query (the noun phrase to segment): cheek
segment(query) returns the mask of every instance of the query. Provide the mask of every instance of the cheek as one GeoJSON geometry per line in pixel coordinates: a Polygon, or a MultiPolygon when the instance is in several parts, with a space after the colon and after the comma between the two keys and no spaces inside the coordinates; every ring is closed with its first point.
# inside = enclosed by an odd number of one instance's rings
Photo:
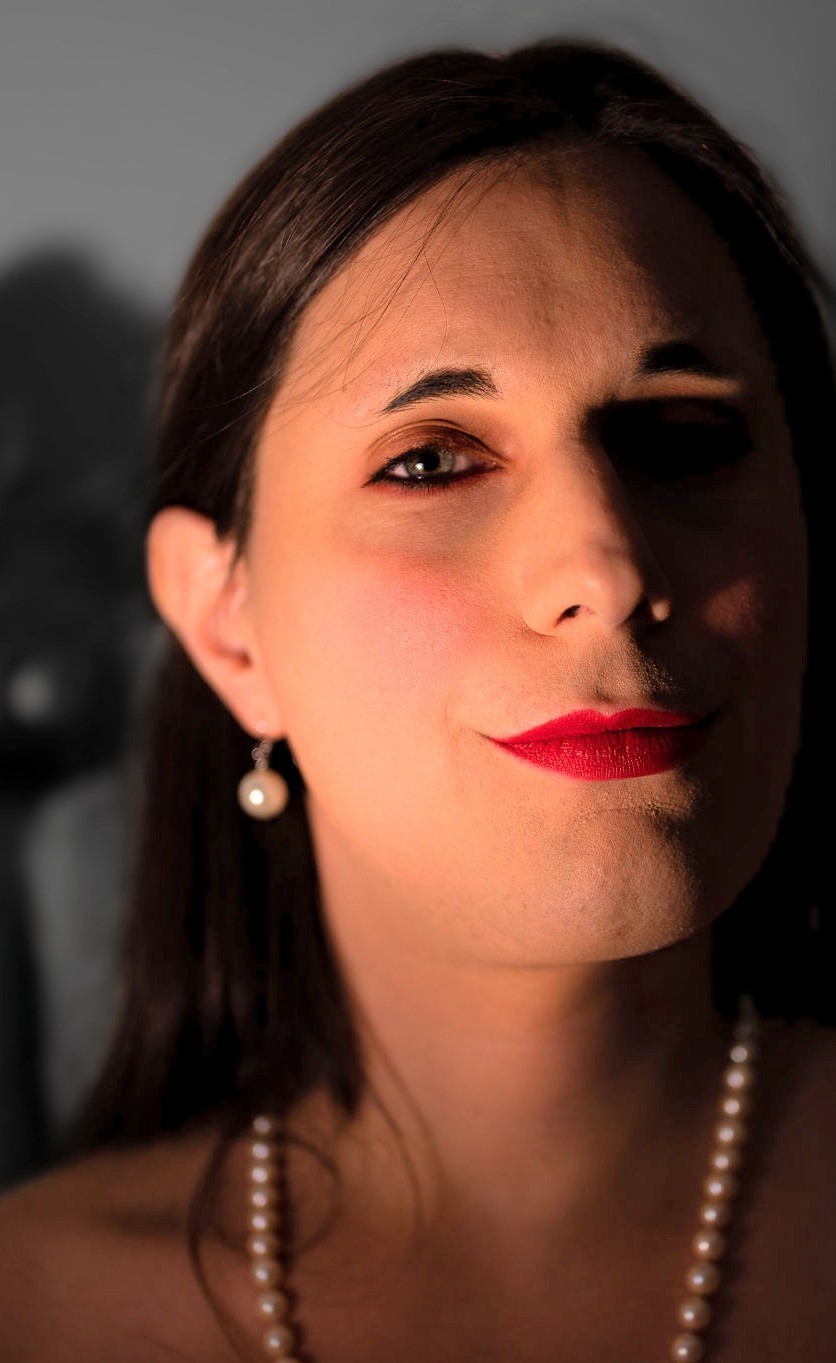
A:
{"type": "Polygon", "coordinates": [[[777,518],[770,527],[756,529],[744,528],[726,556],[722,580],[716,581],[706,602],[705,613],[712,630],[719,636],[737,640],[753,661],[777,660],[780,653],[790,670],[799,666],[799,654],[804,648],[807,608],[806,547],[801,520],[787,524],[777,518]]]}
{"type": "Polygon", "coordinates": [[[798,743],[807,625],[806,540],[801,513],[796,516],[789,501],[761,525],[743,530],[726,557],[726,572],[705,600],[702,615],[712,636],[726,644],[739,738],[737,779],[751,811],[762,806],[774,819],[782,805],[798,743]]]}
{"type": "Polygon", "coordinates": [[[774,642],[782,637],[793,656],[786,661],[797,666],[797,653],[803,646],[806,617],[806,534],[795,472],[788,455],[776,468],[777,458],[735,487],[732,494],[718,505],[709,501],[704,508],[696,498],[690,515],[677,519],[675,537],[670,537],[671,522],[660,527],[660,537],[673,570],[674,592],[686,619],[703,622],[712,636],[724,641],[754,662],[759,655],[772,655],[774,642]]]}
{"type": "Polygon", "coordinates": [[[276,607],[275,683],[279,694],[286,695],[288,715],[297,718],[300,728],[315,724],[330,729],[337,717],[357,730],[372,726],[376,735],[387,729],[397,748],[423,730],[429,741],[457,679],[465,673],[467,656],[482,643],[488,626],[485,607],[486,595],[474,579],[440,561],[428,562],[409,555],[375,551],[343,553],[323,548],[298,569],[290,591],[276,607]]]}

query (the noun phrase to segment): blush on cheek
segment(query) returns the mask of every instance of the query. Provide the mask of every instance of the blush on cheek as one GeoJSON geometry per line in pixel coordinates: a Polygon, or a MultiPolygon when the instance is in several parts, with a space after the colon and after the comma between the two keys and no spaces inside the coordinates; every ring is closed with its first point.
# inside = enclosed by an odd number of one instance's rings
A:
{"type": "Polygon", "coordinates": [[[357,668],[368,668],[367,684],[388,693],[398,692],[405,703],[411,694],[419,706],[421,694],[445,688],[456,679],[458,661],[469,652],[469,639],[480,636],[487,627],[479,600],[462,582],[439,578],[438,568],[417,568],[414,563],[400,571],[356,575],[341,594],[342,624],[348,638],[345,643],[355,651],[357,668]]]}
{"type": "Polygon", "coordinates": [[[449,749],[449,719],[477,640],[484,639],[489,624],[477,596],[456,577],[390,556],[356,555],[306,563],[303,582],[297,575],[283,615],[280,601],[275,601],[275,619],[282,622],[271,648],[271,668],[284,711],[289,740],[309,789],[346,837],[381,840],[391,818],[413,821],[416,807],[430,810],[438,803],[449,749]],[[353,826],[356,810],[363,810],[363,828],[353,826]]]}
{"type": "Polygon", "coordinates": [[[339,673],[350,672],[352,685],[404,706],[425,706],[433,693],[446,692],[458,673],[458,664],[485,630],[484,601],[474,587],[439,571],[438,565],[418,566],[414,562],[382,565],[376,561],[361,569],[355,562],[347,573],[330,575],[326,590],[319,599],[318,627],[331,642],[332,662],[339,673]]]}

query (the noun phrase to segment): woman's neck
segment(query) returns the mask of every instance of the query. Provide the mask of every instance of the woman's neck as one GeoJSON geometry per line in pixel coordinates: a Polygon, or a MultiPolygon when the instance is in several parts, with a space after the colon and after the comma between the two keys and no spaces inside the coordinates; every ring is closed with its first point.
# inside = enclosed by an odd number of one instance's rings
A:
{"type": "Polygon", "coordinates": [[[339,945],[359,1023],[369,1083],[368,1096],[338,1141],[347,1182],[362,1179],[385,1200],[415,1197],[403,1175],[404,1153],[426,1217],[470,1216],[487,1226],[562,1220],[655,1167],[671,1173],[671,1145],[682,1131],[712,1117],[728,1030],[711,1005],[709,936],[704,934],[645,957],[559,968],[455,968],[413,957],[407,969],[359,946],[356,961],[348,944],[339,945]]]}

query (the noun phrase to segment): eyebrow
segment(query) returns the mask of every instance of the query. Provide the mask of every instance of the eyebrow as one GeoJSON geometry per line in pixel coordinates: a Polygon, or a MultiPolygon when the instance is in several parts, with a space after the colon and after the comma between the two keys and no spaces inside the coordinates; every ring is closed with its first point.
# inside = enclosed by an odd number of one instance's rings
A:
{"type": "MultiPolygon", "coordinates": [[[[396,395],[383,407],[381,416],[426,400],[455,396],[483,396],[495,398],[500,397],[500,391],[488,372],[474,368],[449,368],[430,372],[396,395]]],[[[729,378],[738,377],[716,365],[694,341],[682,339],[675,339],[651,346],[641,353],[634,377],[646,377],[676,374],[686,374],[711,378],[729,378]]]]}
{"type": "Polygon", "coordinates": [[[382,410],[382,414],[392,412],[421,401],[440,397],[461,396],[480,396],[499,397],[499,390],[488,372],[472,368],[459,368],[433,371],[425,375],[405,390],[391,399],[382,410]]]}
{"type": "Polygon", "coordinates": [[[644,377],[682,373],[713,378],[729,378],[736,377],[713,362],[694,341],[682,339],[675,339],[649,347],[641,354],[635,377],[644,377]]]}

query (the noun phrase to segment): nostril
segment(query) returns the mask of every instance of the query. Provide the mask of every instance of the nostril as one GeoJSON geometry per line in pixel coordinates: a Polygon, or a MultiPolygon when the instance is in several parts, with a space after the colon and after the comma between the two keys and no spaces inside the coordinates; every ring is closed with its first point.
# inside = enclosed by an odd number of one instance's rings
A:
{"type": "Polygon", "coordinates": [[[563,613],[562,618],[573,618],[577,616],[581,610],[581,605],[577,604],[569,607],[563,613]]]}

